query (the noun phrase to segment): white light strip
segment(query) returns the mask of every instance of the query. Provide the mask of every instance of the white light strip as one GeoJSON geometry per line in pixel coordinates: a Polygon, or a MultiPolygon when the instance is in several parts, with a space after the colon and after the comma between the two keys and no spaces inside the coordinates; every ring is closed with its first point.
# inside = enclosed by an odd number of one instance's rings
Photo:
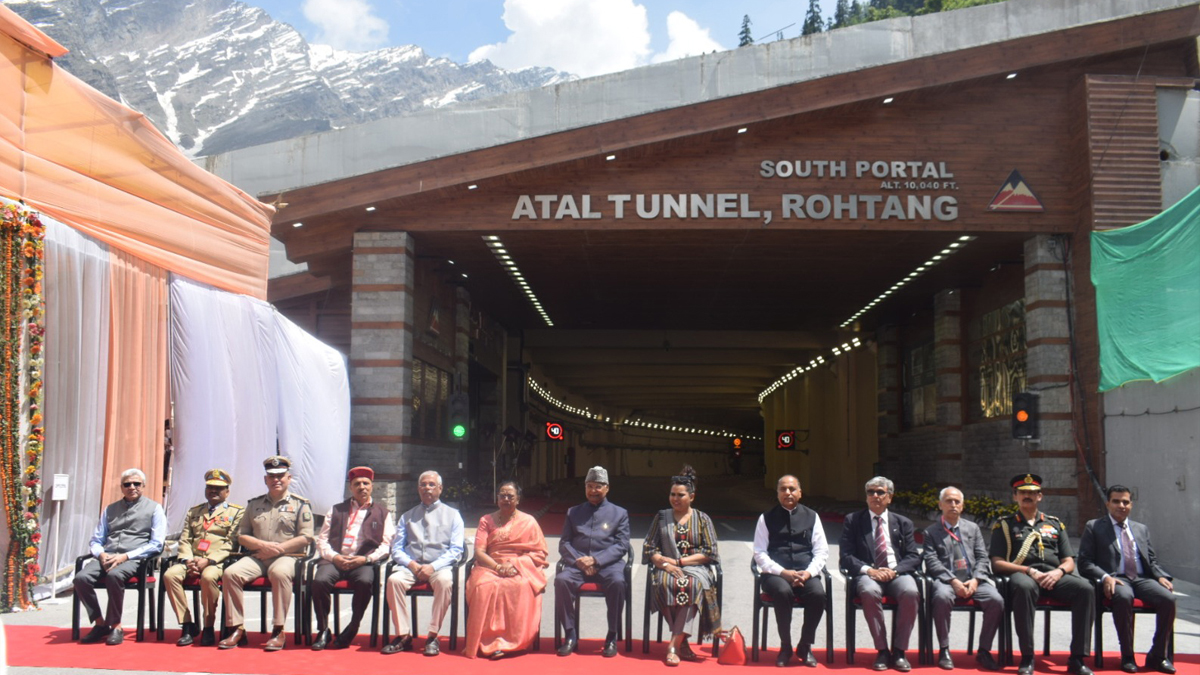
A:
{"type": "Polygon", "coordinates": [[[976,238],[970,235],[962,235],[948,245],[922,264],[917,266],[914,271],[910,273],[891,286],[861,308],[838,327],[847,328],[864,314],[914,279],[938,264],[976,238]]]}
{"type": "Polygon", "coordinates": [[[498,236],[494,235],[486,235],[481,238],[490,249],[497,261],[524,293],[530,303],[549,327],[553,327],[554,323],[529,285],[498,236]]]}
{"type": "MultiPolygon", "coordinates": [[[[666,432],[734,438],[738,437],[761,441],[763,437],[740,434],[732,431],[720,429],[709,429],[668,422],[650,422],[639,419],[635,420],[625,419],[614,423],[618,426],[631,426],[666,432]]],[[[531,389],[549,403],[562,410],[583,417],[612,424],[611,418],[598,413],[593,415],[588,407],[579,407],[570,405],[555,397],[548,389],[537,382],[531,376],[526,379],[531,389]]]]}

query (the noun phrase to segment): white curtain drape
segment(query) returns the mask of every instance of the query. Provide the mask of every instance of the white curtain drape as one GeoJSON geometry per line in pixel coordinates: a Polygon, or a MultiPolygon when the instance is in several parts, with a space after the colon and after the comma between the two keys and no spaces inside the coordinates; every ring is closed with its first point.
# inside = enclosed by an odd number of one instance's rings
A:
{"type": "Polygon", "coordinates": [[[46,229],[46,261],[44,271],[44,287],[46,295],[46,322],[44,384],[45,451],[42,472],[46,492],[43,496],[41,566],[48,572],[72,567],[74,558],[83,553],[100,515],[107,393],[110,322],[110,283],[109,252],[107,246],[67,226],[42,216],[46,229]],[[69,498],[62,502],[58,554],[55,560],[52,539],[58,514],[50,493],[55,473],[70,476],[69,498]]]}
{"type": "Polygon", "coordinates": [[[323,514],[343,498],[349,450],[350,416],[350,394],[345,358],[340,352],[324,344],[280,314],[276,314],[276,342],[279,379],[279,439],[282,453],[292,459],[294,479],[291,489],[311,500],[316,513],[323,514]]]}
{"type": "Polygon", "coordinates": [[[175,425],[172,476],[168,510],[169,530],[177,531],[188,508],[203,501],[203,473],[212,468],[223,468],[232,474],[230,501],[241,504],[265,491],[262,460],[279,451],[293,460],[293,491],[312,500],[319,513],[342,498],[349,443],[349,404],[348,377],[343,357],[280,316],[267,303],[173,276],[171,284],[171,325],[170,362],[175,425]]]}

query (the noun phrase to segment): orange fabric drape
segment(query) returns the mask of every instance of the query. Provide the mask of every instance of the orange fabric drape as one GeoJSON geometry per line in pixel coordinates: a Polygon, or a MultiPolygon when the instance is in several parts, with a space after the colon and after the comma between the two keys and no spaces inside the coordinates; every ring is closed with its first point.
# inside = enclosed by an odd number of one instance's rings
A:
{"type": "Polygon", "coordinates": [[[25,203],[105,243],[165,269],[222,289],[266,299],[270,220],[275,210],[195,165],[141,114],[104,96],[59,67],[42,52],[53,47],[38,43],[39,32],[0,4],[0,194],[25,203]]]}
{"type": "Polygon", "coordinates": [[[168,272],[120,251],[112,251],[110,259],[111,309],[109,371],[105,449],[102,490],[102,506],[121,498],[119,479],[121,472],[130,468],[139,468],[146,474],[147,484],[144,495],[161,503],[162,497],[164,450],[164,422],[167,418],[168,328],[167,316],[168,294],[168,272]]]}

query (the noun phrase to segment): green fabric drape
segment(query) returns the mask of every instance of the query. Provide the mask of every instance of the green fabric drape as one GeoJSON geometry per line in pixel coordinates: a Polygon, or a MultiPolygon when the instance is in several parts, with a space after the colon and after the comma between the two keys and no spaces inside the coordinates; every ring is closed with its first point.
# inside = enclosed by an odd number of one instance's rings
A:
{"type": "Polygon", "coordinates": [[[1136,380],[1161,381],[1200,366],[1200,187],[1162,213],[1142,223],[1121,229],[1091,233],[1092,255],[1091,278],[1096,290],[1101,375],[1099,391],[1106,391],[1136,380]]]}

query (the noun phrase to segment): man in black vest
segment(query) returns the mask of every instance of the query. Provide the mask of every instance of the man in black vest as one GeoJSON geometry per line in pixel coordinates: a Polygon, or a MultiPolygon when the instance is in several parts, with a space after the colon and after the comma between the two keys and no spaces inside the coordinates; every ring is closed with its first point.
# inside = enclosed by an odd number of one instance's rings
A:
{"type": "Polygon", "coordinates": [[[820,575],[828,558],[828,545],[820,518],[816,512],[798,503],[803,492],[796,476],[786,475],[777,480],[777,496],[779,504],[761,515],[757,523],[753,545],[754,559],[760,571],[762,591],[772,597],[781,646],[775,666],[786,667],[793,653],[790,630],[793,598],[804,608],[804,620],[796,655],[801,664],[815,668],[818,663],[810,650],[825,606],[825,592],[820,575]]]}
{"type": "Polygon", "coordinates": [[[374,472],[370,467],[359,466],[348,471],[350,498],[332,507],[327,514],[316,542],[319,559],[310,587],[314,613],[317,620],[318,633],[311,646],[312,650],[348,648],[358,632],[360,623],[372,595],[374,578],[371,563],[377,563],[388,556],[396,528],[387,507],[372,500],[374,472]],[[348,580],[353,588],[352,617],[344,630],[334,640],[328,627],[331,593],[335,584],[343,579],[348,580]]]}

